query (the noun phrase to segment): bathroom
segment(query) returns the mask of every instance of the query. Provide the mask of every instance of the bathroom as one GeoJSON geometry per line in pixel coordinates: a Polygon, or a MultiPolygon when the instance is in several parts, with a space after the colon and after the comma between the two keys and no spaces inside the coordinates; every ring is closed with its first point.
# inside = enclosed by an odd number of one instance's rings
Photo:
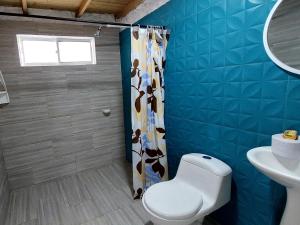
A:
{"type": "Polygon", "coordinates": [[[119,1],[97,0],[52,1],[34,0],[5,0],[0,3],[0,224],[7,225],[239,225],[300,225],[298,188],[300,177],[300,141],[297,134],[300,130],[300,84],[299,17],[300,3],[296,0],[126,0],[119,1]]]}

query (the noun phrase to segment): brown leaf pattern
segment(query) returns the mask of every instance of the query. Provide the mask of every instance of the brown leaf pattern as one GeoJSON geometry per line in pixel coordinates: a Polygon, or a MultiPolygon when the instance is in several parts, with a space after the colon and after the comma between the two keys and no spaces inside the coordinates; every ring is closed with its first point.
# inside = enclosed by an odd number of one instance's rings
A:
{"type": "Polygon", "coordinates": [[[140,199],[143,195],[145,188],[156,182],[168,180],[167,156],[166,151],[164,119],[164,79],[163,74],[166,63],[165,53],[169,35],[166,30],[160,31],[160,35],[151,29],[145,30],[141,32],[142,28],[132,28],[131,37],[132,66],[131,71],[131,101],[132,123],[132,146],[133,180],[134,199],[140,199]]]}
{"type": "Polygon", "coordinates": [[[132,33],[133,37],[137,40],[139,39],[139,32],[137,31],[133,31],[132,33]]]}
{"type": "Polygon", "coordinates": [[[138,68],[139,64],[139,60],[138,59],[134,59],[133,63],[132,64],[133,67],[131,73],[131,78],[132,78],[137,75],[139,71],[138,68]]]}

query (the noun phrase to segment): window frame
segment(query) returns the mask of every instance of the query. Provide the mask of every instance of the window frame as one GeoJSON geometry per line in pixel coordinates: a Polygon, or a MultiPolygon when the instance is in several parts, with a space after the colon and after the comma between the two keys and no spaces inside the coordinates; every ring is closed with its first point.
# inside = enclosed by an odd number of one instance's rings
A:
{"type": "Polygon", "coordinates": [[[96,53],[95,38],[93,37],[88,37],[66,36],[60,36],[38,35],[18,34],[16,35],[17,39],[18,48],[20,63],[21,67],[25,67],[46,66],[66,66],[87,65],[92,65],[97,63],[96,57],[96,53]],[[54,42],[56,43],[57,57],[58,62],[56,63],[47,62],[45,63],[26,63],[25,60],[23,41],[49,41],[54,42]],[[91,56],[91,61],[87,61],[65,62],[61,62],[59,51],[59,42],[85,42],[90,44],[91,56]]]}

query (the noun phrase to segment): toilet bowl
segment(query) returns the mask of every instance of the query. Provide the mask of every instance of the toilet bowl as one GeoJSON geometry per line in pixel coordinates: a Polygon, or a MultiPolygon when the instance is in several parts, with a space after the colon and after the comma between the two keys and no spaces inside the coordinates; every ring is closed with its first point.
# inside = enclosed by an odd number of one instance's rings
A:
{"type": "Polygon", "coordinates": [[[206,155],[195,153],[184,155],[181,159],[180,164],[176,175],[174,179],[169,181],[159,183],[152,186],[144,193],[142,200],[143,205],[151,220],[156,225],[188,225],[198,220],[201,225],[204,218],[207,215],[229,202],[231,193],[231,168],[223,162],[215,158],[206,155]]]}

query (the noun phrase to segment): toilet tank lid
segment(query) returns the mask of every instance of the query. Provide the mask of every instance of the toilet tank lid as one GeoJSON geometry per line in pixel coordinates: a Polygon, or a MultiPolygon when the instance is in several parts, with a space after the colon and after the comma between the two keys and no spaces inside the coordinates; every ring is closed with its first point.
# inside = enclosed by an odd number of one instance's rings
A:
{"type": "Polygon", "coordinates": [[[232,171],[230,167],[225,163],[211,156],[206,155],[198,153],[193,153],[189,154],[183,155],[182,160],[193,164],[211,172],[218,176],[225,176],[229,175],[232,171]]]}

